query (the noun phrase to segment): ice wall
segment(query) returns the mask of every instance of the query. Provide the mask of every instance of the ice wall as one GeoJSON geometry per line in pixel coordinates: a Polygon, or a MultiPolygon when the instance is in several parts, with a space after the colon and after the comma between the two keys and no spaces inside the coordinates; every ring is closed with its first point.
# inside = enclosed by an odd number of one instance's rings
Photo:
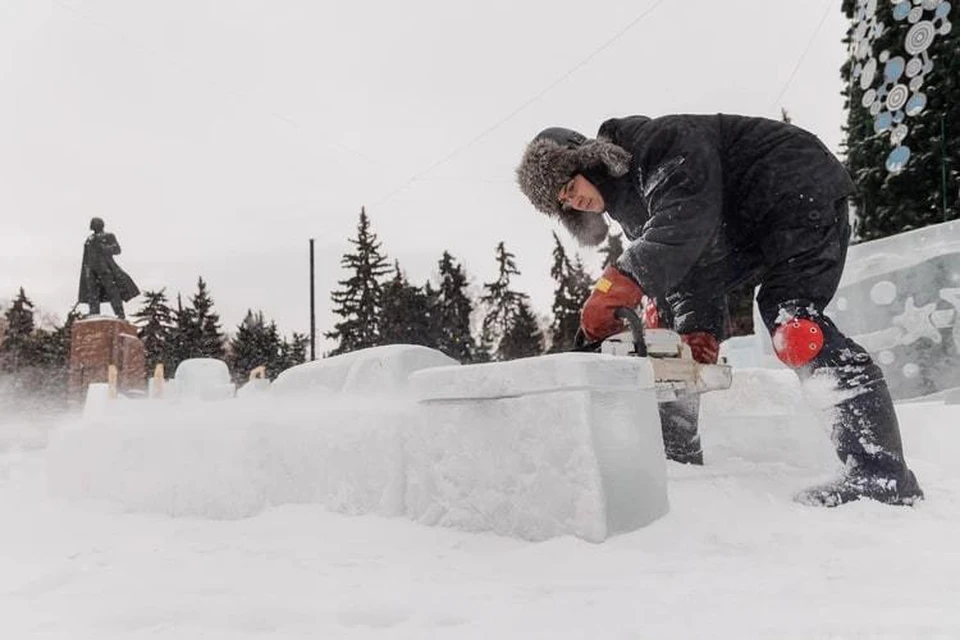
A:
{"type": "MultiPolygon", "coordinates": [[[[895,399],[901,400],[922,397],[960,387],[960,221],[954,221],[899,234],[895,236],[851,246],[838,291],[825,310],[844,332],[866,348],[882,369],[895,399]]],[[[755,358],[744,359],[746,351],[732,351],[740,360],[753,366],[778,367],[769,339],[755,307],[754,321],[757,328],[760,348],[755,358]]]]}
{"type": "Polygon", "coordinates": [[[866,348],[881,367],[895,398],[905,399],[928,395],[960,386],[960,220],[928,227],[851,247],[840,287],[827,311],[840,327],[866,348]]]}

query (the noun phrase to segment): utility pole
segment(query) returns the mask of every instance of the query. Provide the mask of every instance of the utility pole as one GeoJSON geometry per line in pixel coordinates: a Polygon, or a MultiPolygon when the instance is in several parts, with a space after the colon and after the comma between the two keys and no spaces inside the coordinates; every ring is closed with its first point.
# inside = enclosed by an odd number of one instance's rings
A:
{"type": "Polygon", "coordinates": [[[947,221],[947,176],[948,178],[947,163],[946,136],[946,113],[941,113],[941,158],[942,180],[942,203],[943,221],[947,221]]]}
{"type": "Polygon", "coordinates": [[[314,238],[309,238],[309,267],[310,275],[309,279],[310,285],[310,360],[313,361],[316,357],[316,339],[315,316],[315,275],[314,266],[315,262],[314,245],[314,238]]]}

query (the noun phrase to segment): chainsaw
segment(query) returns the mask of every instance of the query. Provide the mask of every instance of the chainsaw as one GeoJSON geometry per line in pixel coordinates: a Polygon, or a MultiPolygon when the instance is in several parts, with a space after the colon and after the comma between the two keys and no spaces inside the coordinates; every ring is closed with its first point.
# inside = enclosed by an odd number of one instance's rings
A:
{"type": "Polygon", "coordinates": [[[682,341],[679,334],[669,329],[655,328],[645,328],[642,320],[635,310],[625,307],[615,309],[615,316],[626,322],[629,328],[600,342],[588,343],[579,330],[574,345],[574,351],[589,351],[618,356],[646,357],[652,366],[658,402],[670,402],[686,396],[730,388],[732,381],[732,370],[724,358],[716,364],[706,364],[695,361],[689,346],[682,341]]]}

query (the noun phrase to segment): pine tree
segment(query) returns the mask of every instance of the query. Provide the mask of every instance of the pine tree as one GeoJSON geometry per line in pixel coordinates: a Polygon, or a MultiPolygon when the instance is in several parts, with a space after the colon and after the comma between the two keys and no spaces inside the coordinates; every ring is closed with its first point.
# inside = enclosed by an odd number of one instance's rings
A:
{"type": "Polygon", "coordinates": [[[329,353],[335,355],[373,346],[380,344],[381,330],[382,292],[381,278],[389,271],[387,260],[380,252],[381,245],[370,227],[370,222],[364,208],[361,208],[356,239],[348,239],[355,247],[355,252],[344,254],[340,264],[352,274],[348,279],[337,282],[341,288],[330,295],[335,305],[333,312],[343,319],[335,324],[334,331],[326,332],[324,336],[338,341],[338,345],[329,353]]]}
{"type": "Polygon", "coordinates": [[[517,307],[515,316],[500,341],[497,350],[497,356],[499,360],[509,360],[540,355],[544,352],[544,339],[543,334],[526,300],[520,300],[517,307]]]}
{"type": "Polygon", "coordinates": [[[599,252],[603,257],[601,268],[603,270],[612,265],[615,266],[617,261],[622,254],[624,249],[621,234],[609,234],[604,246],[600,247],[599,252]]]}
{"type": "Polygon", "coordinates": [[[158,291],[146,291],[142,293],[144,300],[143,306],[133,316],[139,328],[138,335],[144,345],[147,369],[147,375],[151,374],[157,364],[163,364],[165,375],[172,376],[174,372],[175,331],[174,312],[169,306],[164,288],[158,291]]]}
{"type": "Polygon", "coordinates": [[[580,312],[591,291],[591,279],[585,272],[579,256],[571,263],[558,236],[554,233],[555,246],[553,252],[554,261],[551,270],[551,276],[557,283],[552,307],[553,321],[551,328],[551,352],[564,352],[573,349],[576,334],[580,324],[580,312]]]}
{"type": "Polygon", "coordinates": [[[219,315],[213,310],[214,302],[207,289],[206,282],[199,276],[196,293],[190,298],[190,306],[184,306],[179,293],[177,297],[177,309],[173,313],[173,326],[170,334],[167,352],[169,356],[172,372],[182,361],[193,358],[205,358],[226,359],[225,345],[226,339],[221,329],[219,315]]]}
{"type": "Polygon", "coordinates": [[[73,323],[80,318],[80,313],[74,309],[69,312],[64,323],[50,331],[39,330],[35,331],[32,338],[34,343],[36,374],[35,382],[32,386],[45,400],[48,404],[53,403],[60,405],[65,404],[69,371],[70,344],[73,323]]]}
{"type": "MultiPolygon", "coordinates": [[[[482,327],[482,346],[497,360],[506,360],[521,350],[516,343],[523,335],[530,335],[528,323],[530,319],[537,324],[527,305],[527,295],[513,291],[510,287],[511,276],[520,275],[515,263],[515,256],[506,250],[502,241],[497,245],[496,252],[498,267],[498,278],[493,282],[484,284],[485,293],[480,299],[486,310],[482,327]],[[509,342],[503,342],[506,336],[510,337],[509,342]],[[513,329],[520,322],[521,329],[513,329]]],[[[540,349],[542,352],[542,334],[540,340],[540,349]]]]}
{"type": "MultiPolygon", "coordinates": [[[[932,67],[928,73],[912,76],[906,72],[896,81],[908,86],[922,75],[922,92],[926,99],[925,109],[913,115],[898,116],[910,131],[902,143],[911,149],[910,159],[900,173],[892,173],[886,169],[886,160],[892,148],[890,132],[899,122],[877,124],[877,119],[863,104],[865,94],[879,85],[863,72],[872,57],[878,64],[877,77],[884,78],[888,64],[892,70],[902,61],[907,66],[912,56],[904,50],[907,34],[917,21],[908,18],[896,19],[894,14],[903,8],[893,3],[879,2],[876,7],[876,19],[882,26],[872,43],[872,49],[855,47],[850,58],[840,71],[844,81],[847,113],[846,136],[846,161],[859,191],[854,198],[856,216],[855,235],[862,240],[870,240],[960,217],[960,205],[957,194],[960,183],[960,30],[955,28],[947,34],[937,33],[926,52],[932,67]]],[[[862,8],[857,0],[843,0],[842,9],[848,18],[855,19],[862,8]]],[[[857,34],[858,24],[853,23],[845,41],[850,44],[857,34]]],[[[922,66],[925,58],[918,54],[913,64],[922,66]]],[[[934,15],[929,11],[920,14],[925,21],[934,15]]],[[[880,95],[874,104],[882,104],[886,96],[880,95]]]]}
{"type": "Polygon", "coordinates": [[[380,316],[380,344],[408,344],[432,346],[431,325],[431,301],[428,294],[425,290],[410,284],[396,262],[394,278],[383,286],[382,295],[382,308],[380,316]]]}
{"type": "Polygon", "coordinates": [[[434,347],[461,363],[470,363],[478,360],[477,346],[471,331],[471,318],[474,304],[467,294],[467,277],[461,265],[456,262],[449,252],[445,250],[439,263],[439,286],[432,312],[433,328],[431,332],[435,338],[434,347]]]}
{"type": "Polygon", "coordinates": [[[280,361],[278,373],[289,368],[306,362],[307,356],[307,350],[309,346],[309,338],[307,335],[294,332],[289,339],[285,339],[281,342],[280,349],[280,361]]]}
{"type": "Polygon", "coordinates": [[[15,372],[22,368],[35,364],[36,353],[35,344],[32,339],[35,328],[34,317],[34,306],[21,287],[10,308],[5,312],[6,328],[4,341],[0,346],[0,371],[7,372],[15,372]]]}
{"type": "Polygon", "coordinates": [[[243,321],[238,327],[236,333],[230,342],[230,366],[234,381],[239,384],[246,382],[251,371],[260,366],[265,366],[267,378],[274,379],[286,366],[281,351],[281,340],[275,322],[266,322],[262,310],[255,313],[249,309],[243,321]]]}
{"type": "Polygon", "coordinates": [[[173,312],[173,326],[170,333],[167,352],[170,359],[170,370],[165,372],[168,377],[173,376],[178,365],[183,361],[193,357],[196,351],[194,347],[195,339],[194,325],[195,327],[194,312],[189,306],[183,306],[182,295],[177,293],[177,307],[173,312]]]}
{"type": "Polygon", "coordinates": [[[219,314],[213,311],[214,302],[207,290],[206,284],[202,278],[198,278],[197,292],[191,299],[191,304],[193,311],[193,335],[195,339],[196,357],[224,359],[225,355],[224,349],[225,337],[221,329],[219,314]]]}

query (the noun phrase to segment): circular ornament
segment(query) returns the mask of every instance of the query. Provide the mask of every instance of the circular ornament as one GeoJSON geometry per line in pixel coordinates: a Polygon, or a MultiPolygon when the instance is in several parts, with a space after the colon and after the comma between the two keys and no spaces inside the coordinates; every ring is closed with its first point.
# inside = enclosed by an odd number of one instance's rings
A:
{"type": "Polygon", "coordinates": [[[905,106],[905,111],[908,116],[914,116],[919,114],[925,109],[927,102],[927,96],[923,93],[915,93],[908,101],[905,106]]]}
{"type": "Polygon", "coordinates": [[[900,145],[891,151],[886,161],[886,167],[888,172],[896,174],[901,172],[909,160],[911,153],[909,147],[900,145]]]}
{"type": "Polygon", "coordinates": [[[923,21],[915,24],[911,27],[907,34],[904,45],[906,52],[911,55],[915,55],[927,50],[932,43],[936,35],[937,31],[931,21],[923,21]]]}
{"type": "Polygon", "coordinates": [[[889,92],[886,98],[886,108],[891,111],[897,111],[903,107],[909,98],[909,90],[904,84],[896,84],[889,92]]]}
{"type": "MultiPolygon", "coordinates": [[[[912,57],[906,65],[905,72],[908,77],[912,78],[918,75],[923,70],[923,62],[921,58],[917,57],[912,57]]],[[[854,73],[857,73],[856,67],[854,73]]]]}
{"type": "Polygon", "coordinates": [[[900,145],[909,133],[909,129],[906,125],[900,124],[896,127],[895,127],[891,133],[891,141],[893,144],[900,145]]]}

